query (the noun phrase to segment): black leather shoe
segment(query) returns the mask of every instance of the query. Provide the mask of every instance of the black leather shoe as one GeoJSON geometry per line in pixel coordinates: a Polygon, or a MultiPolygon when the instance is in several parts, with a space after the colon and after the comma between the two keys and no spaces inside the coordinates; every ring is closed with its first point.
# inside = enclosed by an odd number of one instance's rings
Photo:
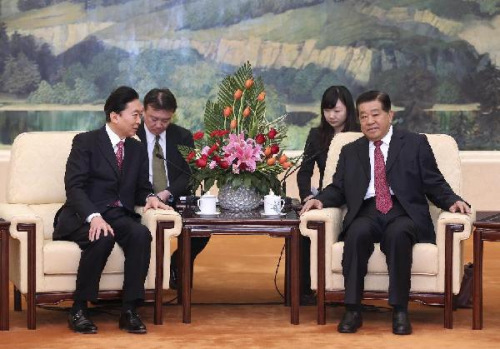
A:
{"type": "Polygon", "coordinates": [[[302,294],[300,298],[300,305],[303,306],[311,306],[316,305],[317,302],[316,295],[315,293],[305,293],[307,294],[302,294]]]}
{"type": "Polygon", "coordinates": [[[355,333],[362,325],[362,316],[360,311],[357,311],[347,310],[344,314],[342,319],[338,326],[338,332],[343,333],[355,333]]]}
{"type": "Polygon", "coordinates": [[[74,314],[69,313],[68,322],[69,328],[78,333],[85,334],[97,334],[97,327],[87,316],[83,310],[79,310],[74,314]]]}
{"type": "Polygon", "coordinates": [[[119,328],[130,333],[139,334],[143,334],[147,333],[146,327],[140,318],[137,313],[131,310],[126,311],[121,313],[119,321],[119,328]]]}
{"type": "Polygon", "coordinates": [[[170,271],[169,288],[173,290],[177,290],[178,288],[179,275],[176,267],[171,264],[170,267],[170,271]]]}
{"type": "Polygon", "coordinates": [[[412,333],[412,328],[407,311],[393,311],[393,333],[397,335],[408,335],[412,333]]]}

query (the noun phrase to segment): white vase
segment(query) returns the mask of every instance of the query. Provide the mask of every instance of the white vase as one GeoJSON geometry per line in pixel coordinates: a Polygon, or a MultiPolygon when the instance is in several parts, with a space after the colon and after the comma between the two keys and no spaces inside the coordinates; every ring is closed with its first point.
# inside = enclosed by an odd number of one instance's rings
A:
{"type": "Polygon", "coordinates": [[[237,188],[233,188],[231,185],[227,184],[220,188],[218,196],[220,208],[234,212],[249,211],[255,209],[260,205],[261,201],[261,195],[253,188],[249,188],[245,186],[241,186],[237,188]]]}

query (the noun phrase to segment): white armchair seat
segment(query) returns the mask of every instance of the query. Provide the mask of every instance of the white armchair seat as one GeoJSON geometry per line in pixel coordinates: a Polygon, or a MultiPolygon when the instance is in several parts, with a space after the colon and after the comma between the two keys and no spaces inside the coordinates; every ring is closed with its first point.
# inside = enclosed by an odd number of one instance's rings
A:
{"type": "MultiPolygon", "coordinates": [[[[17,292],[26,295],[28,306],[28,328],[32,329],[36,327],[35,305],[39,303],[55,303],[65,299],[71,299],[75,289],[76,277],[81,251],[77,244],[69,241],[52,241],[54,216],[65,201],[64,177],[67,158],[71,148],[73,138],[78,132],[33,132],[19,135],[13,143],[7,183],[7,203],[0,203],[0,217],[10,221],[10,279],[16,288],[15,309],[20,311],[20,303],[17,292]]],[[[136,211],[142,214],[142,223],[148,227],[152,234],[152,249],[150,265],[145,283],[147,299],[155,299],[155,323],[161,323],[161,301],[162,291],[169,288],[169,279],[163,277],[163,270],[170,270],[170,238],[180,235],[182,224],[180,215],[174,211],[156,210],[149,210],[143,213],[141,207],[137,207],[136,211]]],[[[124,256],[120,247],[116,244],[104,269],[100,282],[100,296],[105,292],[118,296],[123,285],[124,256]]]]}

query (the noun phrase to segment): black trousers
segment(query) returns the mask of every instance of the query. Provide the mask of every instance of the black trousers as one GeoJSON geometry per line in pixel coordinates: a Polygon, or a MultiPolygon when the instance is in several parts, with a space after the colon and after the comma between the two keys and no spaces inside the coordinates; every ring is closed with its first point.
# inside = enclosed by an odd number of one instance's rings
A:
{"type": "MultiPolygon", "coordinates": [[[[192,237],[191,240],[191,265],[193,265],[195,259],[200,252],[205,248],[208,243],[210,239],[210,237],[192,237]]],[[[181,264],[180,257],[180,252],[178,248],[176,251],[174,251],[171,257],[171,267],[178,271],[177,267],[181,264]]]]}
{"type": "Polygon", "coordinates": [[[302,235],[300,237],[300,294],[302,295],[311,293],[310,263],[310,238],[302,235]]]}
{"type": "Polygon", "coordinates": [[[393,208],[386,214],[381,213],[376,209],[374,197],[365,201],[358,215],[347,229],[344,239],[344,249],[342,262],[345,291],[345,305],[360,305],[364,289],[364,278],[367,273],[368,261],[374,250],[374,243],[380,243],[381,250],[385,255],[389,273],[389,304],[393,306],[407,306],[409,298],[409,292],[411,283],[412,248],[416,240],[416,226],[406,213],[394,195],[393,198],[393,208]]]}
{"type": "Polygon", "coordinates": [[[125,256],[123,292],[122,302],[131,302],[145,299],[144,283],[148,272],[151,252],[151,245],[152,237],[148,228],[140,223],[140,217],[136,217],[122,208],[117,207],[109,209],[101,215],[113,229],[114,236],[110,234],[106,236],[102,235],[98,239],[91,242],[88,237],[90,224],[85,224],[79,229],[70,234],[66,239],[77,243],[82,250],[78,271],[74,296],[74,301],[97,301],[100,277],[116,241],[123,251],[125,256]]]}

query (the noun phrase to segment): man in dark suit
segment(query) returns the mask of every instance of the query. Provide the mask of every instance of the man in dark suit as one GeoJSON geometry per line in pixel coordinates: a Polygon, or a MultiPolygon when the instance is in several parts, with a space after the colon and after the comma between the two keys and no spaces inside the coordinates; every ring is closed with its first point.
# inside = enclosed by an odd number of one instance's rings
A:
{"type": "MultiPolygon", "coordinates": [[[[147,149],[149,160],[149,178],[155,192],[164,202],[175,203],[181,196],[190,195],[192,189],[189,184],[191,172],[188,164],[179,151],[177,145],[183,145],[193,148],[194,144],[193,137],[190,131],[173,123],[172,119],[177,108],[176,98],[168,88],[162,89],[151,89],[144,98],[144,121],[140,126],[137,133],[143,144],[147,149]]],[[[172,255],[170,273],[170,288],[177,289],[178,285],[178,262],[179,254],[177,249],[172,255]]],[[[209,237],[198,237],[191,240],[192,251],[191,256],[192,262],[208,243],[209,237]]]]}
{"type": "Polygon", "coordinates": [[[343,229],[340,239],[344,240],[343,267],[346,311],[338,327],[340,333],[354,333],[362,325],[361,302],[368,261],[374,249],[374,243],[380,242],[380,248],[385,255],[389,273],[389,303],[393,308],[393,333],[403,335],[412,333],[407,310],[411,280],[412,248],[416,242],[435,243],[435,233],[429,212],[427,198],[440,208],[453,212],[470,213],[470,208],[460,197],[455,194],[438,169],[432,150],[425,136],[401,130],[393,130],[391,123],[393,116],[389,95],[378,91],[368,91],[359,96],[356,102],[362,132],[365,136],[343,147],[332,183],[328,186],[314,199],[309,200],[304,206],[302,212],[315,208],[347,206],[348,210],[343,222],[343,229]]]}
{"type": "Polygon", "coordinates": [[[139,141],[132,138],[139,127],[143,108],[136,91],[129,87],[122,86],[112,92],[105,103],[106,125],[100,129],[76,135],[66,164],[65,183],[67,200],[56,216],[54,235],[54,240],[66,240],[76,242],[82,250],[78,271],[73,305],[69,317],[69,327],[76,332],[87,334],[97,333],[97,328],[87,315],[87,301],[97,301],[100,277],[116,241],[125,254],[122,312],[119,321],[120,328],[131,333],[146,333],[146,328],[136,312],[136,307],[145,297],[144,283],[149,266],[152,236],[148,229],[140,223],[140,215],[134,212],[134,205],[145,206],[144,210],[151,208],[172,209],[160,201],[153,192],[147,176],[148,157],[139,141]]]}

